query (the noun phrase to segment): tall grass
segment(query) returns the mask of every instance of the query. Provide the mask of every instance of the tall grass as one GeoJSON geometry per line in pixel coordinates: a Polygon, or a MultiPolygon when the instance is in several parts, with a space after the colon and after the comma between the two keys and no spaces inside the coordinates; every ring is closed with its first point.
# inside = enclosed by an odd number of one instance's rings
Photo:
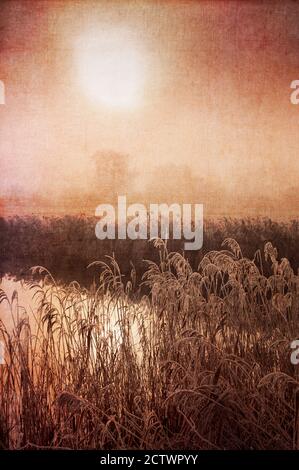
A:
{"type": "Polygon", "coordinates": [[[56,283],[48,271],[40,267],[33,268],[33,275],[39,274],[40,282],[29,282],[33,298],[32,311],[25,311],[19,303],[17,291],[10,299],[2,289],[0,300],[6,304],[15,323],[11,330],[1,322],[1,333],[5,343],[6,364],[0,367],[0,447],[5,448],[142,449],[299,449],[299,392],[298,369],[290,363],[290,342],[299,336],[298,308],[299,300],[299,276],[294,273],[287,259],[279,259],[276,250],[270,242],[266,243],[263,253],[257,251],[252,259],[244,257],[237,242],[226,238],[220,251],[211,251],[204,256],[196,270],[192,269],[187,259],[177,252],[169,252],[166,244],[161,240],[154,241],[159,257],[159,262],[147,261],[141,284],[136,281],[136,272],[133,266],[129,277],[124,278],[115,259],[93,263],[98,272],[97,281],[88,289],[73,281],[67,287],[56,283]]]}
{"type": "MultiPolygon", "coordinates": [[[[66,215],[62,217],[41,217],[33,216],[0,218],[0,274],[10,274],[20,279],[25,277],[32,266],[39,265],[46,266],[57,281],[68,283],[75,279],[85,286],[89,287],[94,277],[94,269],[86,270],[86,266],[95,260],[103,259],[106,254],[115,256],[123,274],[128,277],[131,269],[130,263],[133,259],[139,281],[144,271],[144,259],[158,260],[157,254],[146,240],[108,240],[98,240],[95,236],[95,226],[98,220],[94,217],[66,215]]],[[[218,250],[223,240],[233,236],[241,245],[244,256],[252,258],[257,249],[262,248],[267,241],[271,241],[284,256],[288,258],[293,268],[299,267],[299,220],[287,221],[274,221],[268,218],[253,218],[241,219],[224,217],[219,219],[204,218],[204,244],[201,250],[190,251],[186,252],[186,256],[193,269],[197,269],[198,263],[206,253],[212,250],[218,250]]],[[[184,240],[176,240],[171,237],[168,243],[169,250],[182,252],[184,245],[184,240]]],[[[271,271],[266,271],[267,276],[271,271]]]]}

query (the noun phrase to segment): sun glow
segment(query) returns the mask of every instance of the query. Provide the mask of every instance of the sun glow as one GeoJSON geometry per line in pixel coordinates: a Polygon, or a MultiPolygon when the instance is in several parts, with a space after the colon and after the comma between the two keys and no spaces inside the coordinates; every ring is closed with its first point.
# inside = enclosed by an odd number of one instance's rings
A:
{"type": "Polygon", "coordinates": [[[137,44],[127,32],[112,29],[104,30],[97,29],[82,36],[78,42],[76,49],[76,65],[78,70],[80,86],[83,91],[91,101],[113,108],[132,108],[137,106],[141,103],[143,92],[145,77],[145,72],[143,56],[137,44]]]}

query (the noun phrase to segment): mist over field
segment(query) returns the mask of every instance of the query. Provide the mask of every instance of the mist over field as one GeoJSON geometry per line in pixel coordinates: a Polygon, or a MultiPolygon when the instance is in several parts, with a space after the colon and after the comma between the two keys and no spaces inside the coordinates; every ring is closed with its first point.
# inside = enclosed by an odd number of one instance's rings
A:
{"type": "Polygon", "coordinates": [[[136,6],[131,2],[107,6],[105,2],[4,1],[1,5],[0,51],[1,75],[6,91],[6,106],[0,106],[1,137],[0,141],[2,182],[0,195],[2,215],[25,214],[87,213],[93,216],[96,205],[124,193],[120,188],[126,187],[128,196],[139,202],[195,202],[205,204],[208,213],[212,215],[295,217],[299,212],[298,187],[299,172],[296,143],[297,107],[291,103],[291,84],[298,74],[298,5],[293,2],[210,2],[167,5],[139,2],[136,6]]]}

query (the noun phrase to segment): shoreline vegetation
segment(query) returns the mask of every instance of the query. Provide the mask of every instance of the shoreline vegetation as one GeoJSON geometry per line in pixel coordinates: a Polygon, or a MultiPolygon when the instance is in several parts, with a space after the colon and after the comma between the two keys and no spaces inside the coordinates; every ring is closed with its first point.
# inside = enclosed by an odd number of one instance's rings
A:
{"type": "MultiPolygon", "coordinates": [[[[250,225],[227,219],[222,226],[206,225],[206,241],[213,236],[215,245],[225,230],[238,229],[243,238],[243,244],[230,237],[224,238],[217,247],[190,261],[159,238],[147,244],[150,255],[138,275],[134,265],[134,256],[127,250],[125,254],[131,261],[130,268],[124,277],[116,255],[92,262],[88,269],[94,270],[91,283],[87,288],[75,281],[59,283],[48,269],[38,266],[31,269],[32,277],[24,283],[34,298],[28,310],[21,304],[17,290],[9,296],[1,289],[1,304],[15,321],[10,331],[1,321],[1,331],[6,353],[6,365],[0,367],[0,448],[36,448],[40,447],[82,449],[299,449],[299,394],[298,367],[291,363],[291,342],[299,336],[299,277],[284,253],[268,240],[256,249],[252,238],[279,237],[281,245],[295,252],[298,229],[297,221],[287,226],[280,226],[268,220],[250,225]],[[250,258],[244,253],[250,246],[254,253],[250,258]]],[[[6,222],[6,230],[18,228],[17,238],[27,240],[26,223],[19,219],[6,222]]],[[[54,233],[73,234],[65,231],[69,218],[55,220],[54,233]]],[[[42,232],[41,240],[52,256],[51,245],[42,232]]],[[[49,230],[49,224],[35,220],[37,232],[40,227],[49,230]]],[[[77,236],[86,225],[86,221],[77,221],[77,236]]]]}
{"type": "MultiPolygon", "coordinates": [[[[87,287],[94,281],[94,269],[86,270],[87,266],[95,260],[104,260],[106,255],[115,256],[124,276],[129,276],[133,261],[138,279],[142,277],[145,259],[158,260],[157,254],[148,240],[98,240],[95,234],[97,217],[67,215],[62,217],[30,216],[24,217],[16,216],[5,218],[0,218],[0,272],[2,276],[6,274],[19,279],[28,278],[32,266],[38,265],[45,266],[59,282],[68,283],[75,279],[81,284],[87,287]]],[[[268,218],[253,218],[241,219],[224,217],[217,219],[204,219],[203,232],[203,248],[197,251],[185,251],[185,256],[192,268],[196,268],[199,262],[207,252],[218,249],[224,239],[230,237],[235,238],[240,243],[245,256],[252,258],[257,250],[262,250],[266,242],[270,241],[289,261],[295,271],[299,265],[299,220],[291,220],[287,222],[274,221],[268,218]]],[[[170,239],[167,244],[170,251],[183,252],[184,241],[170,239]]]]}

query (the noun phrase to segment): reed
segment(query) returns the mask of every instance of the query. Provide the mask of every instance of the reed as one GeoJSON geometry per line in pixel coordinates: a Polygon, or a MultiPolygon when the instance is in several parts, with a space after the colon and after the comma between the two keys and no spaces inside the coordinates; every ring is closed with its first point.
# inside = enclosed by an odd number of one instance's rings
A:
{"type": "Polygon", "coordinates": [[[1,321],[0,330],[6,353],[6,364],[0,367],[0,448],[142,449],[298,449],[298,372],[290,361],[290,342],[299,336],[298,308],[299,300],[299,278],[286,258],[280,259],[274,246],[269,242],[250,259],[243,256],[239,243],[228,237],[219,251],[211,251],[202,258],[197,269],[193,269],[183,254],[168,251],[167,244],[161,240],[154,240],[159,262],[147,261],[142,280],[138,283],[134,266],[128,276],[124,277],[114,257],[93,263],[91,267],[98,272],[96,281],[88,289],[73,281],[67,286],[55,282],[49,271],[39,266],[32,269],[32,281],[26,281],[33,295],[30,311],[25,311],[19,303],[17,291],[10,298],[1,289],[0,300],[9,310],[14,323],[11,329],[1,321]]]}

